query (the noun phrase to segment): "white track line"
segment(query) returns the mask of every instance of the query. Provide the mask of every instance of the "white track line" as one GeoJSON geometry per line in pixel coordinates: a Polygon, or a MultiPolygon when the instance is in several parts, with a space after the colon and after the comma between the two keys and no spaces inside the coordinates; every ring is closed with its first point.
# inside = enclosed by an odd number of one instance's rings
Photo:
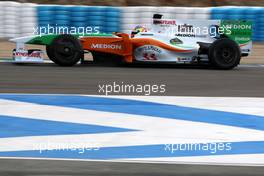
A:
{"type": "Polygon", "coordinates": [[[237,113],[253,115],[262,116],[263,116],[264,119],[264,98],[239,97],[208,97],[176,96],[102,96],[104,97],[108,97],[120,99],[121,98],[125,99],[136,100],[166,104],[182,106],[187,107],[203,109],[208,110],[215,110],[220,111],[237,113]]]}
{"type": "Polygon", "coordinates": [[[264,132],[259,130],[249,129],[229,126],[188,121],[155,117],[106,112],[80,109],[76,108],[69,108],[54,106],[41,105],[30,103],[20,102],[8,100],[0,100],[0,115],[23,117],[31,119],[46,120],[75,123],[98,125],[123,128],[136,129],[141,131],[131,132],[95,134],[71,135],[61,135],[26,137],[0,138],[0,151],[8,151],[29,150],[40,144],[47,143],[68,143],[71,141],[81,145],[84,143],[90,147],[107,147],[120,146],[143,145],[159,144],[180,143],[216,142],[255,141],[264,140],[264,132]]]}

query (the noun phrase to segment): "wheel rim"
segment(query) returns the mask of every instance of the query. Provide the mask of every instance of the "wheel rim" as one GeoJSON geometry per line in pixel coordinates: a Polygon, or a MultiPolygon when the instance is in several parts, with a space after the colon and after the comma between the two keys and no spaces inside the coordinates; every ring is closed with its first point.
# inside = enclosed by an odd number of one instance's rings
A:
{"type": "Polygon", "coordinates": [[[64,58],[69,60],[73,58],[74,57],[76,52],[75,53],[74,44],[75,43],[71,43],[73,42],[65,39],[61,39],[57,41],[58,44],[57,53],[59,56],[64,57],[64,58]]]}
{"type": "Polygon", "coordinates": [[[220,48],[217,52],[217,56],[219,56],[221,58],[220,61],[221,62],[225,64],[229,64],[233,62],[234,61],[236,56],[235,53],[234,49],[229,47],[224,47],[220,48]]]}

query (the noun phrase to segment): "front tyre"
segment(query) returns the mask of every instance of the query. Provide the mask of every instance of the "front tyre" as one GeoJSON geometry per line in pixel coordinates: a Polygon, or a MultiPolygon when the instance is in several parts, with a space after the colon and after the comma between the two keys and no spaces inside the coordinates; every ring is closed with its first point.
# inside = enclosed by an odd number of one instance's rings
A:
{"type": "Polygon", "coordinates": [[[51,45],[46,45],[46,53],[50,60],[54,62],[52,52],[50,46],[51,45]]]}
{"type": "Polygon", "coordinates": [[[213,66],[220,69],[231,69],[237,66],[240,62],[241,57],[241,53],[240,48],[236,42],[232,40],[227,38],[222,38],[224,39],[219,39],[212,43],[210,47],[209,48],[209,58],[210,62],[212,65],[213,66]]]}
{"type": "Polygon", "coordinates": [[[81,44],[79,40],[73,36],[72,35],[64,34],[62,35],[60,35],[53,40],[51,44],[52,45],[47,46],[47,53],[50,59],[51,60],[57,64],[61,66],[72,66],[76,64],[82,57],[83,59],[83,49],[81,44]]]}

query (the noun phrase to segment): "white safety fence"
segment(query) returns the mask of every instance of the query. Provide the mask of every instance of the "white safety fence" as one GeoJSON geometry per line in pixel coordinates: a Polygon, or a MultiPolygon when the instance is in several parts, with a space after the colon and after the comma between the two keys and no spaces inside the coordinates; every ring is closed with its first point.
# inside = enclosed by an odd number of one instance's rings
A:
{"type": "Polygon", "coordinates": [[[37,21],[36,4],[28,3],[22,3],[7,1],[0,1],[0,25],[1,23],[0,30],[0,37],[9,38],[21,36],[31,35],[34,31],[34,27],[38,26],[37,25],[37,21]]]}

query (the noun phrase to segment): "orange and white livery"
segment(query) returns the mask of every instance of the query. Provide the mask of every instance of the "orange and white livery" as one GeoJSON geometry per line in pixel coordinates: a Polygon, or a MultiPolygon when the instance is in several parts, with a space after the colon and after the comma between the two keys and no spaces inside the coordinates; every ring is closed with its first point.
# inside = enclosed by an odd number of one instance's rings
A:
{"type": "Polygon", "coordinates": [[[95,62],[106,60],[111,60],[108,58],[117,58],[127,63],[140,62],[162,62],[191,64],[192,63],[207,64],[222,69],[231,69],[237,66],[240,62],[241,57],[249,55],[251,51],[252,45],[251,37],[252,27],[251,23],[244,21],[226,20],[228,21],[218,20],[173,20],[161,19],[161,15],[155,14],[153,19],[153,23],[151,27],[137,26],[133,29],[131,34],[121,33],[106,34],[78,35],[61,34],[57,35],[47,35],[35,37],[24,37],[11,40],[18,43],[21,48],[21,43],[30,44],[46,45],[48,57],[57,64],[63,66],[71,66],[84,59],[84,54],[88,52],[92,53],[95,62]]]}

